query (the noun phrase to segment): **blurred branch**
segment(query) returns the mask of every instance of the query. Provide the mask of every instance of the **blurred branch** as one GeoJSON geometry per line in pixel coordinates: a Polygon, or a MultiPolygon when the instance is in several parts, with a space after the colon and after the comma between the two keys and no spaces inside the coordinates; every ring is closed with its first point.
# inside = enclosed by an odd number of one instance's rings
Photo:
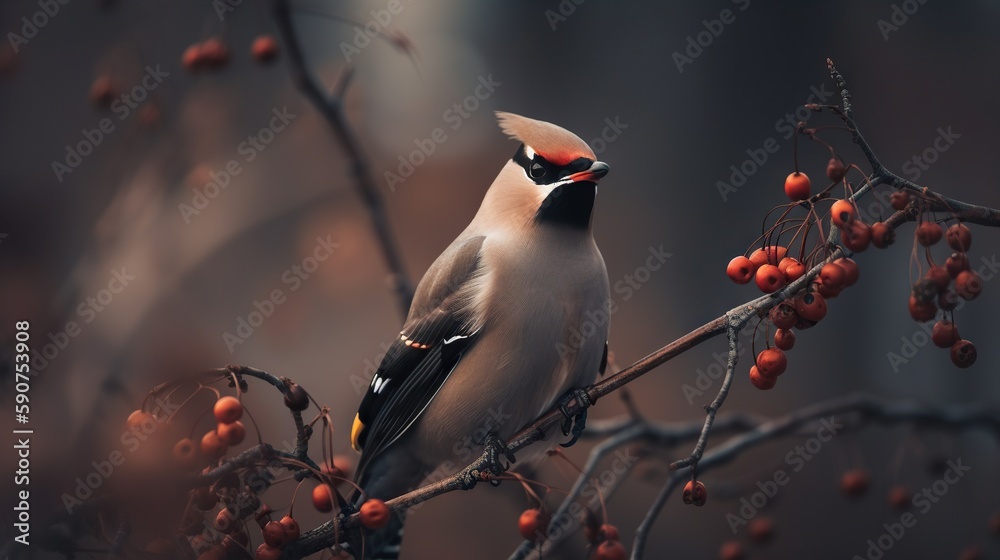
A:
{"type": "Polygon", "coordinates": [[[405,271],[401,254],[389,224],[384,204],[373,177],[370,166],[363,152],[359,139],[347,119],[343,109],[343,90],[349,81],[352,71],[350,65],[344,70],[336,95],[327,94],[307,64],[300,39],[292,20],[292,7],[289,0],[272,0],[274,16],[287,48],[289,63],[294,83],[326,120],[349,160],[357,191],[370,213],[375,234],[387,266],[392,276],[392,285],[397,297],[399,306],[405,318],[415,291],[405,271]]]}

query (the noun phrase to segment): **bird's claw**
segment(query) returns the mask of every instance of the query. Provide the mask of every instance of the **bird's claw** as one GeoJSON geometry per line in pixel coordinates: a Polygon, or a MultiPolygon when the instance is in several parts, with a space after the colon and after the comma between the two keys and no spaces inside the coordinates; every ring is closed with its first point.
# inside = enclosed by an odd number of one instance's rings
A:
{"type": "Polygon", "coordinates": [[[562,431],[564,435],[572,435],[571,441],[560,444],[563,447],[569,447],[576,443],[586,427],[587,409],[593,404],[585,389],[575,389],[566,394],[559,402],[559,408],[565,417],[561,427],[562,431]],[[580,407],[580,410],[575,414],[570,413],[568,406],[569,402],[575,399],[580,407]]]}
{"type": "MultiPolygon", "coordinates": [[[[486,455],[486,467],[493,476],[500,476],[508,469],[511,464],[516,462],[514,454],[507,446],[505,441],[494,432],[489,432],[486,437],[484,444],[486,455]],[[501,455],[508,461],[505,466],[501,460],[501,455]]],[[[491,480],[491,484],[497,485],[500,482],[491,480]]]]}

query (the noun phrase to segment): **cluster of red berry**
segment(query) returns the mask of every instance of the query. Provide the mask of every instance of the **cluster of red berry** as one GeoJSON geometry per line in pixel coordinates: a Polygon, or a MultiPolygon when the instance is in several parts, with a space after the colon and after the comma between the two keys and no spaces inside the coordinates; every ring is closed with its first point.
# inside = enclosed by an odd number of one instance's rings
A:
{"type": "MultiPolygon", "coordinates": [[[[758,516],[749,521],[747,528],[747,537],[752,543],[759,544],[767,543],[773,539],[775,532],[775,523],[773,519],[767,516],[758,516]]],[[[720,547],[719,556],[720,560],[745,560],[749,555],[745,546],[739,540],[731,540],[726,542],[720,547]]]]}
{"type": "MultiPolygon", "coordinates": [[[[625,549],[620,540],[620,535],[616,526],[595,520],[594,522],[585,524],[585,536],[589,545],[593,550],[593,560],[625,560],[627,556],[625,549]]],[[[544,540],[551,519],[548,513],[541,508],[530,508],[523,511],[519,519],[518,526],[520,535],[526,540],[534,542],[540,542],[544,540]]]]}
{"type": "MultiPolygon", "coordinates": [[[[190,45],[185,50],[182,56],[182,64],[188,71],[215,70],[221,68],[228,63],[230,56],[229,49],[221,39],[213,37],[201,42],[190,45]]],[[[265,63],[273,61],[277,56],[279,49],[278,41],[272,36],[265,34],[257,37],[253,42],[250,49],[252,57],[258,62],[265,63]]]]}

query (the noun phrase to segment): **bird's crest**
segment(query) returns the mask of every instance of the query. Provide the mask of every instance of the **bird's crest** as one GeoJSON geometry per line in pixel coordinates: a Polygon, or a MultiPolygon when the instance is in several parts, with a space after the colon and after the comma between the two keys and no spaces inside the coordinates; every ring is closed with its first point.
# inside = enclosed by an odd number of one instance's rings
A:
{"type": "Polygon", "coordinates": [[[511,113],[496,111],[501,130],[512,138],[521,142],[551,163],[558,165],[565,165],[581,157],[596,160],[596,156],[591,148],[581,139],[570,131],[550,123],[525,117],[511,113]]]}

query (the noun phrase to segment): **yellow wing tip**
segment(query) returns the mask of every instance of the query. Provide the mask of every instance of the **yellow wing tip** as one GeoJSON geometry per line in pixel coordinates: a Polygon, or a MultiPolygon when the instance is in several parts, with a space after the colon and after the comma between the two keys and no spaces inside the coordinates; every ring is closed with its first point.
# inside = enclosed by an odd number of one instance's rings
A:
{"type": "Polygon", "coordinates": [[[359,441],[361,433],[365,427],[365,424],[360,419],[359,415],[356,415],[353,424],[351,432],[351,444],[353,449],[358,452],[362,451],[359,441]]]}

